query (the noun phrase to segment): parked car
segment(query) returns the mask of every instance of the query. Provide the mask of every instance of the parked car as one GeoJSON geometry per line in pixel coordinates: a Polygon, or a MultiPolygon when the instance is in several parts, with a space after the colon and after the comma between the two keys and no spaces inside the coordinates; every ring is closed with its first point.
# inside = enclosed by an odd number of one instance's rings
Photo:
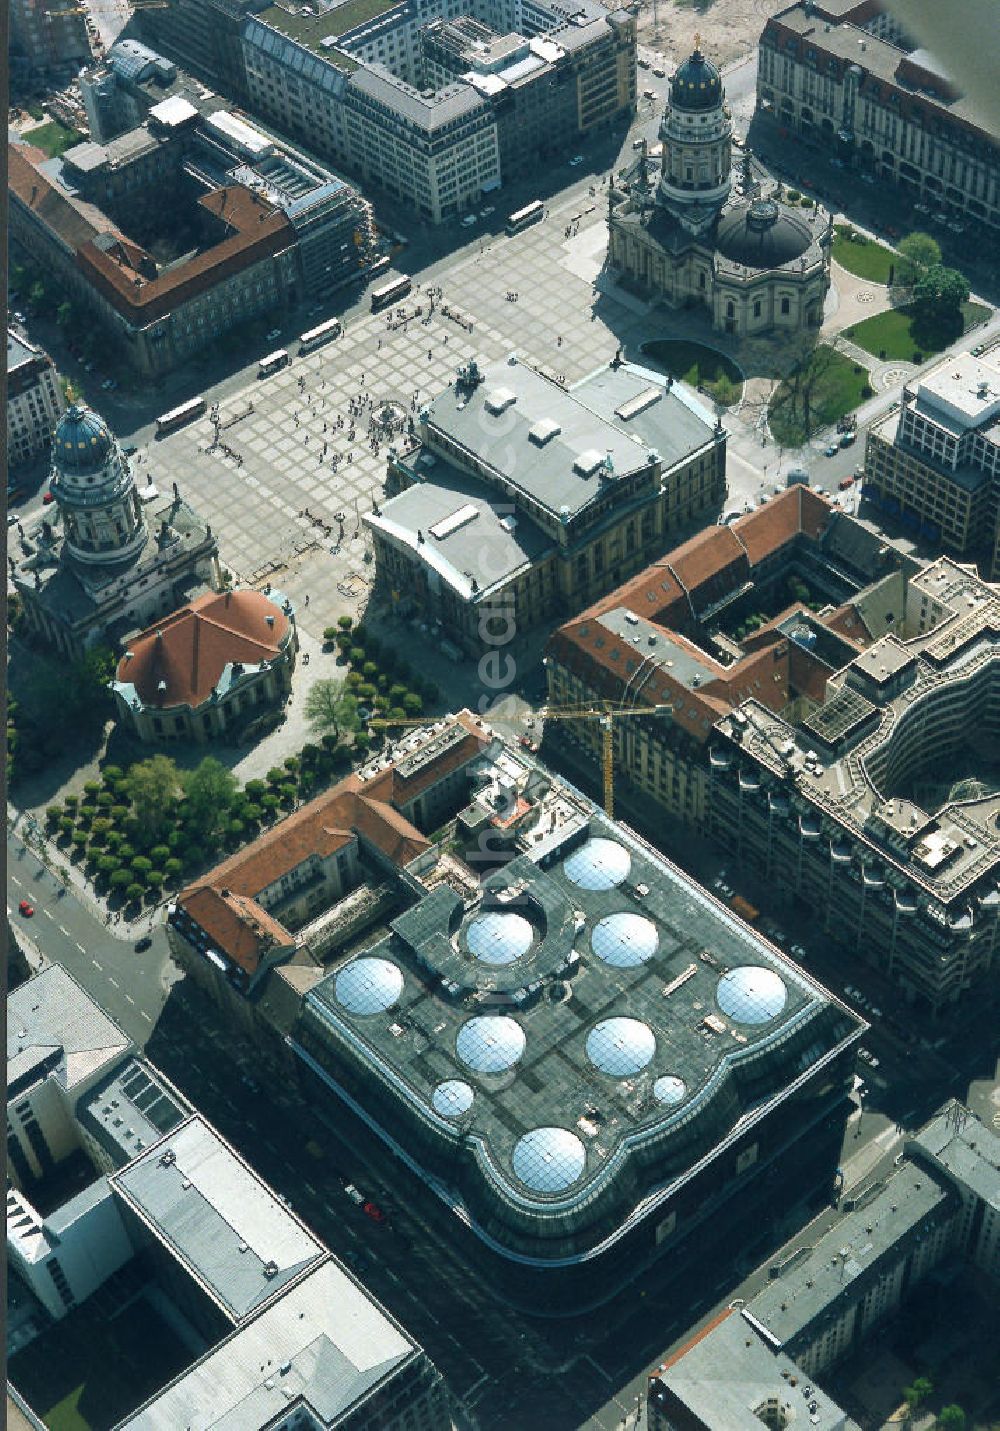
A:
{"type": "Polygon", "coordinates": [[[827,458],[831,458],[837,455],[840,449],[839,443],[832,443],[825,449],[825,455],[827,458]]]}
{"type": "Polygon", "coordinates": [[[54,501],[54,495],[51,491],[47,491],[43,494],[42,501],[44,505],[48,505],[54,501]]]}
{"type": "Polygon", "coordinates": [[[461,219],[462,226],[467,227],[471,227],[475,225],[477,221],[477,216],[473,214],[470,214],[461,219]]]}
{"type": "Polygon", "coordinates": [[[144,936],[137,941],[134,947],[136,952],[144,952],[152,947],[152,938],[149,936],[144,936]]]}
{"type": "Polygon", "coordinates": [[[581,155],[576,155],[569,161],[570,167],[576,167],[583,163],[585,157],[581,155]]]}
{"type": "Polygon", "coordinates": [[[32,905],[26,899],[20,900],[18,908],[21,915],[26,918],[33,917],[35,911],[32,905]]]}
{"type": "Polygon", "coordinates": [[[272,341],[278,339],[281,335],[281,329],[273,329],[268,332],[266,336],[266,341],[272,341]]]}
{"type": "Polygon", "coordinates": [[[495,213],[495,206],[491,205],[486,205],[480,212],[480,218],[487,218],[495,213]]]}
{"type": "Polygon", "coordinates": [[[845,491],[851,488],[854,484],[855,480],[853,476],[847,476],[839,481],[839,490],[845,491]]]}
{"type": "Polygon", "coordinates": [[[386,1214],[377,1204],[369,1200],[363,1203],[362,1210],[371,1220],[377,1223],[384,1223],[386,1220],[386,1214]]]}
{"type": "Polygon", "coordinates": [[[349,1183],[343,1188],[348,1197],[359,1206],[364,1206],[366,1200],[364,1195],[353,1183],[349,1183]]]}

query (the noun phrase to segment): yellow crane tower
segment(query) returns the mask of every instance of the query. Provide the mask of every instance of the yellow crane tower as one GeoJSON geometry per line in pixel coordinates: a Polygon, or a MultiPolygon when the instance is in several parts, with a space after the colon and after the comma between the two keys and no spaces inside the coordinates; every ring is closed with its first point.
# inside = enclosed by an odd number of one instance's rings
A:
{"type": "MultiPolygon", "coordinates": [[[[644,706],[621,707],[610,701],[604,700],[575,706],[543,706],[526,719],[548,719],[568,721],[595,720],[600,724],[602,736],[602,763],[604,808],[609,818],[614,818],[614,734],[616,721],[626,718],[670,714],[673,708],[670,702],[644,706]]],[[[387,717],[380,717],[388,727],[423,727],[438,724],[442,717],[406,719],[395,720],[387,717]]]]}

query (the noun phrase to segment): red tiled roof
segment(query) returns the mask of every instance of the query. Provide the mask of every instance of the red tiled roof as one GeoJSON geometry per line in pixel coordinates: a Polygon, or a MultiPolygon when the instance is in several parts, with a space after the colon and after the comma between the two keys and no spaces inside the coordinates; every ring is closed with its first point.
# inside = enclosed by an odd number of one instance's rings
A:
{"type": "Polygon", "coordinates": [[[224,279],[286,249],[294,241],[295,233],[286,215],[240,185],[211,192],[199,201],[203,207],[226,223],[230,232],[219,243],[172,269],[151,279],[140,270],[149,256],[133,245],[107,252],[91,241],[80,244],[76,261],[88,281],[119,312],[135,323],[148,323],[165,316],[198,295],[207,292],[224,279]]]}
{"type": "Polygon", "coordinates": [[[253,667],[277,657],[291,625],[288,616],[265,595],[255,590],[205,594],[149,628],[131,642],[129,650],[118,665],[117,681],[131,683],[144,704],[160,707],[187,706],[197,708],[210,697],[228,664],[237,663],[253,667]]]}
{"type": "Polygon", "coordinates": [[[626,659],[635,655],[633,646],[598,623],[602,614],[624,607],[670,632],[668,640],[691,653],[713,676],[695,689],[675,678],[662,666],[641,684],[642,700],[674,704],[673,722],[701,741],[707,737],[707,726],[751,695],[778,712],[793,694],[787,642],[772,622],[744,643],[744,657],[731,666],[723,666],[684,634],[697,628],[697,613],[751,578],[754,566],[803,534],[817,540],[834,511],[827,500],[798,484],[729,526],[714,526],[702,531],[557,630],[550,639],[548,653],[584,681],[599,698],[620,699],[627,676],[626,659]]]}
{"type": "Polygon", "coordinates": [[[183,906],[188,914],[205,932],[214,945],[250,975],[256,972],[263,956],[275,946],[283,950],[294,945],[293,936],[259,905],[243,896],[207,884],[183,892],[183,906]]]}
{"type": "Polygon", "coordinates": [[[748,515],[732,524],[732,528],[746,549],[751,564],[756,565],[802,533],[814,539],[820,536],[834,514],[834,509],[826,498],[814,492],[803,483],[788,488],[748,515]]]}
{"type": "Polygon", "coordinates": [[[202,882],[183,891],[176,902],[210,935],[217,947],[253,976],[267,947],[253,932],[254,923],[276,938],[279,930],[288,945],[295,940],[257,903],[256,896],[303,863],[312,853],[326,857],[362,836],[398,865],[404,864],[429,847],[429,840],[396,808],[401,799],[407,800],[477,756],[488,738],[466,711],[452,719],[467,731],[467,736],[406,782],[392,766],[374,779],[363,780],[354,773],[266,832],[253,843],[216,866],[202,882]]]}
{"type": "Polygon", "coordinates": [[[76,250],[99,234],[107,233],[121,237],[116,225],[94,206],[63,193],[36,167],[48,157],[34,147],[8,142],[8,188],[23,207],[38,216],[48,229],[70,249],[76,250]]]}

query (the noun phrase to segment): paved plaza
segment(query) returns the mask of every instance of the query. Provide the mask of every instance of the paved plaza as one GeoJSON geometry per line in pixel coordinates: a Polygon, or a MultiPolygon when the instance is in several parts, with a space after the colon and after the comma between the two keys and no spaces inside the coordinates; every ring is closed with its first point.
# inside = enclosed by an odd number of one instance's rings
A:
{"type": "Polygon", "coordinates": [[[339,615],[363,610],[374,573],[360,520],[384,490],[387,450],[393,439],[369,440],[370,419],[388,403],[403,426],[419,405],[451,382],[458,366],[472,356],[489,361],[512,353],[571,384],[610,359],[637,320],[636,312],[594,291],[607,235],[598,197],[580,209],[580,230],[566,235],[573,213],[554,215],[514,239],[492,236],[457,262],[445,261],[440,279],[429,269],[401,308],[348,321],[344,334],[310,355],[293,355],[289,366],[270,378],[255,381],[220,402],[218,441],[208,415],[149,447],[142,457],[152,482],[165,489],[176,479],[184,495],[219,535],[223,559],[238,582],[258,586],[270,579],[296,601],[302,626],[317,635],[339,615]]]}

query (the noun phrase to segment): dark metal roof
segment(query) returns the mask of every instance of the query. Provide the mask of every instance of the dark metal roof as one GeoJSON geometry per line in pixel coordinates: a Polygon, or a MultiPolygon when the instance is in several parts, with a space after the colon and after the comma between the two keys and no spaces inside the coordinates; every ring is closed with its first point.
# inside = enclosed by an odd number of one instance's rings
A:
{"type": "Polygon", "coordinates": [[[808,224],[794,217],[771,199],[762,199],[747,205],[737,205],[723,215],[718,224],[716,239],[716,250],[731,261],[762,269],[779,267],[801,257],[808,249],[813,240],[813,234],[808,224]]]}
{"type": "Polygon", "coordinates": [[[715,108],[722,102],[722,80],[718,69],[697,48],[690,57],[681,64],[671,78],[670,99],[671,107],[675,109],[700,111],[715,108]]]}
{"type": "Polygon", "coordinates": [[[106,422],[95,411],[74,403],[64,414],[56,429],[53,441],[53,460],[60,469],[73,472],[92,471],[103,466],[111,452],[114,440],[106,422]]]}

